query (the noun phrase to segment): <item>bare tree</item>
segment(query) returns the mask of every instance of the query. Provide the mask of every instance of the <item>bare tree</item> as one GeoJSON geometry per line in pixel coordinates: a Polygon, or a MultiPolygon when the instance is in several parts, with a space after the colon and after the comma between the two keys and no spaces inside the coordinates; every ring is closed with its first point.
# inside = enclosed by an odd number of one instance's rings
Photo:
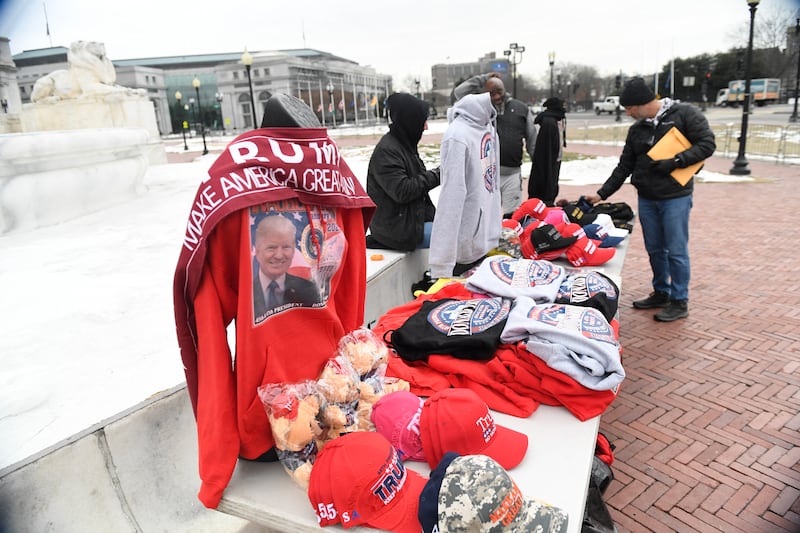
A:
{"type": "MultiPolygon", "coordinates": [[[[795,27],[795,18],[800,15],[797,10],[790,7],[785,3],[761,3],[757,11],[755,19],[753,44],[755,49],[767,49],[771,48],[784,49],[787,45],[787,29],[795,27]]],[[[732,43],[734,48],[746,48],[749,31],[749,19],[733,31],[728,33],[728,37],[732,43]]]]}

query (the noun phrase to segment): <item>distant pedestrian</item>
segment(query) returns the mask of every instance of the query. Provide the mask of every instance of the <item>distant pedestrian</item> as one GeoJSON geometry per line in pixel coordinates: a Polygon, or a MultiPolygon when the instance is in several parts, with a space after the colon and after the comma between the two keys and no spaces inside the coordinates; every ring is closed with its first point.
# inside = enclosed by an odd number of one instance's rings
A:
{"type": "Polygon", "coordinates": [[[715,136],[703,114],[695,106],[676,102],[668,98],[658,100],[642,78],[634,78],[625,83],[620,102],[627,114],[636,120],[629,130],[618,164],[596,195],[588,196],[587,200],[593,204],[606,199],[619,189],[629,176],[638,194],[638,214],[653,275],[652,281],[653,291],[647,298],[634,301],[633,306],[638,309],[665,308],[654,315],[655,320],[668,322],[688,317],[688,293],[690,277],[689,240],[689,217],[693,202],[693,177],[684,186],[670,176],[671,171],[706,160],[715,150],[715,136]],[[652,160],[646,153],[674,126],[691,142],[691,147],[668,159],[652,160]]]}
{"type": "Polygon", "coordinates": [[[502,226],[502,217],[498,174],[498,141],[495,126],[496,111],[492,104],[488,93],[466,95],[448,110],[448,125],[441,142],[441,189],[432,231],[429,259],[432,278],[459,276],[481,262],[489,251],[498,245],[502,226]]]}
{"type": "Polygon", "coordinates": [[[394,93],[387,98],[388,111],[391,121],[388,132],[383,136],[374,149],[369,162],[366,181],[367,191],[377,208],[370,224],[370,233],[367,237],[367,247],[411,251],[417,248],[429,248],[435,209],[428,192],[439,185],[440,179],[439,167],[428,171],[418,152],[418,144],[427,126],[429,104],[412,95],[404,93],[394,93]]]}
{"type": "Polygon", "coordinates": [[[566,120],[564,102],[556,97],[550,97],[543,104],[544,110],[537,115],[534,121],[539,127],[532,158],[531,172],[528,184],[528,198],[537,198],[543,201],[547,206],[554,206],[559,189],[559,183],[560,169],[563,157],[563,150],[566,146],[566,120]]]}
{"type": "Polygon", "coordinates": [[[523,157],[523,145],[532,159],[537,132],[534,122],[534,114],[526,104],[506,92],[500,74],[494,72],[474,76],[455,87],[453,94],[457,100],[465,95],[487,92],[491,95],[491,101],[497,112],[497,129],[500,145],[500,188],[502,195],[502,209],[505,218],[509,218],[522,202],[522,189],[521,168],[523,157]]]}

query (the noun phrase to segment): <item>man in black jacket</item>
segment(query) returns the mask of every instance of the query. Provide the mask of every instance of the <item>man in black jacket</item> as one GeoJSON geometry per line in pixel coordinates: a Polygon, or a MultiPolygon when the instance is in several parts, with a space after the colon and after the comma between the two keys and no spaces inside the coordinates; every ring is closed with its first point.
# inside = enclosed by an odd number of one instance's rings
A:
{"type": "Polygon", "coordinates": [[[388,133],[383,136],[376,146],[369,161],[367,176],[367,192],[377,207],[370,224],[370,233],[367,237],[367,247],[411,251],[417,248],[428,248],[435,209],[428,192],[440,184],[439,169],[427,170],[418,152],[418,144],[427,125],[429,106],[427,102],[406,93],[394,93],[387,98],[387,106],[391,122],[388,133]]]}
{"type": "Polygon", "coordinates": [[[627,114],[636,120],[629,130],[618,164],[596,195],[588,196],[587,200],[593,204],[606,199],[619,189],[629,175],[638,195],[638,214],[653,275],[653,291],[648,297],[632,302],[636,309],[665,308],[653,316],[655,320],[668,322],[687,317],[690,268],[688,244],[689,234],[689,216],[692,205],[693,177],[683,186],[669,174],[677,168],[683,168],[707,159],[715,150],[715,136],[703,114],[694,106],[676,102],[668,98],[658,100],[642,78],[634,78],[625,83],[620,102],[627,114]],[[692,146],[667,159],[653,160],[647,153],[673,126],[688,139],[692,146]]]}
{"type": "Polygon", "coordinates": [[[525,103],[514,98],[505,91],[504,84],[499,73],[492,73],[473,76],[454,88],[453,95],[457,101],[465,95],[489,91],[494,106],[497,110],[497,126],[500,148],[500,185],[504,218],[509,218],[522,202],[521,168],[523,156],[523,145],[532,159],[537,134],[533,113],[525,103]]]}

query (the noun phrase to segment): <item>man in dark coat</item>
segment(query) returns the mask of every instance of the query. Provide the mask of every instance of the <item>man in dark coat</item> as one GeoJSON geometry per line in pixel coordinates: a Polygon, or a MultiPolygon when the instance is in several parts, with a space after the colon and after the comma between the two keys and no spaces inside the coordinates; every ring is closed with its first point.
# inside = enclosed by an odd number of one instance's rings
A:
{"type": "Polygon", "coordinates": [[[377,207],[369,228],[371,234],[367,236],[367,247],[384,248],[405,251],[429,247],[430,235],[435,209],[428,192],[440,184],[439,168],[427,170],[418,152],[418,144],[427,125],[429,106],[427,102],[406,93],[394,93],[387,98],[387,105],[391,122],[388,131],[377,144],[369,161],[367,177],[367,192],[377,207]]]}
{"type": "Polygon", "coordinates": [[[559,177],[563,153],[563,149],[566,145],[566,123],[564,102],[557,97],[547,98],[543,105],[544,110],[536,116],[534,121],[539,127],[534,149],[530,178],[528,184],[528,198],[538,198],[549,206],[553,206],[559,191],[559,177]]]}
{"type": "Polygon", "coordinates": [[[630,127],[618,164],[596,194],[585,197],[592,204],[605,200],[620,188],[629,176],[638,196],[638,213],[645,245],[653,274],[652,281],[653,292],[647,297],[633,302],[634,309],[665,308],[653,315],[656,321],[669,322],[688,317],[688,301],[690,276],[689,239],[689,221],[693,200],[693,177],[683,184],[670,175],[676,169],[689,167],[710,157],[716,149],[715,136],[702,112],[692,105],[674,101],[668,98],[658,99],[642,78],[638,77],[626,81],[619,103],[635,121],[630,127]],[[689,147],[666,159],[652,159],[648,153],[673,128],[677,129],[690,143],[689,147]]]}

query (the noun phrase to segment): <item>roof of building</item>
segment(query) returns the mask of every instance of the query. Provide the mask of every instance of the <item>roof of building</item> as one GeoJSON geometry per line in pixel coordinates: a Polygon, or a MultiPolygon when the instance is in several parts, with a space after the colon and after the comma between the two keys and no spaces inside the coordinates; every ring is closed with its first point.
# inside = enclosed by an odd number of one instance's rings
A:
{"type": "MultiPolygon", "coordinates": [[[[222,63],[227,63],[240,61],[242,52],[222,53],[169,56],[147,58],[138,58],[118,60],[111,60],[115,66],[146,66],[166,68],[200,66],[211,66],[222,63]]],[[[288,56],[306,58],[315,58],[340,61],[357,64],[357,62],[325,52],[313,49],[303,48],[305,49],[289,49],[269,51],[259,51],[251,52],[254,58],[259,58],[288,56]]]]}
{"type": "Polygon", "coordinates": [[[62,46],[31,50],[27,50],[12,56],[13,61],[17,67],[27,66],[31,66],[39,64],[47,64],[57,62],[62,62],[67,60],[68,48],[62,46]]]}

